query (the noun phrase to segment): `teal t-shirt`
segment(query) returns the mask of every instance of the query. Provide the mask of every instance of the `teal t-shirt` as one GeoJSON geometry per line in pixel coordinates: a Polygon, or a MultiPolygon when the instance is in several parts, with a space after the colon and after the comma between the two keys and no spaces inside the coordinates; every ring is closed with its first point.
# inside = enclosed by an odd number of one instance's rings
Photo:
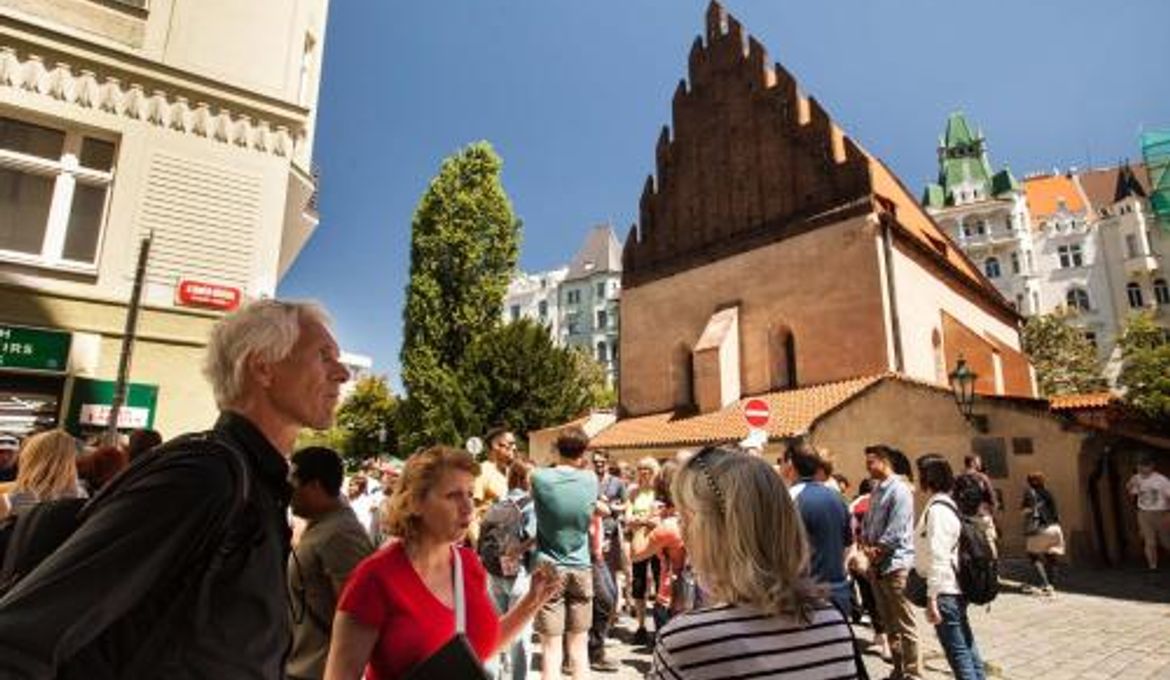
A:
{"type": "Polygon", "coordinates": [[[531,484],[537,520],[537,547],[538,559],[549,561],[559,567],[574,568],[589,568],[591,563],[588,531],[598,494],[598,481],[593,471],[573,469],[565,467],[538,469],[533,473],[531,484]]]}

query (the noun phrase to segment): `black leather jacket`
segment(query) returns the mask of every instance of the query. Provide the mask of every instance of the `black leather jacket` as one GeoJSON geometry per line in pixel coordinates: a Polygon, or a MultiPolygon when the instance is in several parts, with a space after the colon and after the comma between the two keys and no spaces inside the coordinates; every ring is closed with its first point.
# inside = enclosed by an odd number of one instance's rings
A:
{"type": "Polygon", "coordinates": [[[0,678],[125,678],[125,659],[150,640],[148,671],[135,678],[199,678],[282,679],[291,634],[284,576],[289,550],[287,461],[252,423],[237,414],[224,412],[215,425],[215,438],[228,439],[246,460],[250,485],[245,507],[233,514],[243,486],[235,464],[221,455],[163,455],[98,504],[64,544],[0,601],[0,678]],[[208,553],[222,551],[219,568],[208,569],[208,553]]]}

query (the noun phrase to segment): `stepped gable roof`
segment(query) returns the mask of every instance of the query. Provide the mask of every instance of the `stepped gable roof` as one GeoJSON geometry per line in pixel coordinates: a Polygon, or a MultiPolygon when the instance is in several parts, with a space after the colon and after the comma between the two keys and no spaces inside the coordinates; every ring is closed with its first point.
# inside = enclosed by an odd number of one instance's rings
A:
{"type": "Polygon", "coordinates": [[[1096,210],[1109,207],[1118,202],[1130,197],[1148,197],[1151,189],[1148,174],[1143,164],[1130,164],[1126,163],[1107,168],[1086,171],[1077,174],[1076,178],[1092,208],[1096,210]]]}
{"type": "Polygon", "coordinates": [[[1009,311],[1010,307],[886,166],[842,131],[816,99],[800,92],[797,81],[781,64],[771,63],[761,42],[747,35],[740,23],[715,1],[708,6],[705,36],[696,39],[689,54],[688,78],[679,82],[672,101],[673,128],[663,126],[656,148],[656,172],[646,180],[640,204],[640,223],[630,229],[623,252],[623,287],[633,287],[843,220],[877,212],[893,217],[899,232],[921,246],[971,287],[1009,311]]]}
{"type": "Polygon", "coordinates": [[[1041,218],[1056,214],[1063,208],[1071,213],[1079,213],[1086,209],[1085,203],[1077,186],[1069,176],[1061,174],[1025,178],[1024,186],[1028,207],[1033,218],[1041,218]]]}
{"type": "Polygon", "coordinates": [[[611,226],[607,224],[591,227],[582,246],[574,256],[565,280],[578,280],[603,272],[618,272],[622,270],[621,246],[611,226]]]}

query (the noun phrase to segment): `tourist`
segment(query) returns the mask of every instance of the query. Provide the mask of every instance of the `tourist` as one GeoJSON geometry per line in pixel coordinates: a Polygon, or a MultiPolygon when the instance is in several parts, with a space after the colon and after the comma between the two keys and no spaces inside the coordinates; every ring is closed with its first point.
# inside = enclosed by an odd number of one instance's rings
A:
{"type": "Polygon", "coordinates": [[[650,678],[661,680],[771,676],[857,678],[862,670],[847,621],[825,598],[825,589],[813,581],[807,572],[808,550],[801,521],[781,479],[763,459],[733,450],[712,447],[701,450],[679,471],[672,486],[689,559],[705,596],[712,606],[681,613],[658,632],[650,678]]]}
{"type": "Polygon", "coordinates": [[[14,435],[6,433],[0,433],[0,485],[14,481],[16,477],[18,466],[17,467],[18,454],[20,447],[20,440],[14,435]]]}
{"type": "Polygon", "coordinates": [[[866,469],[878,485],[870,494],[870,505],[861,529],[863,547],[869,561],[876,604],[889,641],[895,678],[921,678],[921,662],[914,610],[904,594],[908,572],[914,563],[913,530],[913,493],[907,481],[896,470],[910,471],[908,460],[901,452],[884,445],[873,445],[865,448],[866,469]]]}
{"type": "Polygon", "coordinates": [[[1045,478],[1042,472],[1036,471],[1027,475],[1027,484],[1022,504],[1026,542],[1026,551],[1037,575],[1037,586],[1028,591],[1046,595],[1054,594],[1057,559],[1065,553],[1065,542],[1062,529],[1059,523],[1059,514],[1055,499],[1045,486],[1045,478]]]}
{"type": "Polygon", "coordinates": [[[984,680],[984,670],[968,618],[968,603],[960,588],[958,579],[959,547],[962,526],[958,507],[950,495],[954,485],[954,477],[950,464],[939,454],[927,454],[917,460],[920,490],[929,496],[915,532],[915,571],[925,579],[927,588],[926,618],[934,628],[956,680],[984,680]]]}
{"type": "Polygon", "coordinates": [[[849,509],[838,490],[817,479],[818,474],[825,469],[826,463],[815,449],[806,440],[796,440],[787,445],[784,453],[785,469],[793,472],[796,478],[789,488],[803,522],[811,551],[811,575],[829,588],[831,601],[848,615],[851,610],[852,588],[846,573],[845,563],[847,550],[854,542],[849,509]]]}
{"type": "Polygon", "coordinates": [[[293,629],[293,639],[286,668],[289,680],[318,680],[323,676],[330,644],[332,624],[338,599],[349,575],[375,548],[365,528],[341,495],[343,467],[340,457],[335,451],[322,447],[309,447],[296,451],[290,458],[289,482],[292,491],[290,505],[293,515],[307,522],[289,558],[288,577],[293,629]]]}
{"type": "Polygon", "coordinates": [[[644,555],[649,534],[657,523],[659,506],[656,486],[659,469],[658,463],[654,458],[646,457],[637,462],[637,483],[630,491],[625,524],[630,534],[630,545],[632,579],[630,596],[634,606],[634,614],[637,626],[633,639],[634,645],[645,645],[651,641],[645,625],[648,597],[656,591],[661,578],[660,565],[654,558],[635,559],[635,555],[644,555]],[[655,588],[649,588],[648,579],[652,572],[655,588]]]}
{"type": "Polygon", "coordinates": [[[19,455],[20,464],[18,473],[10,491],[0,495],[0,518],[20,512],[40,502],[66,498],[75,498],[84,496],[78,477],[77,462],[80,446],[79,441],[62,429],[54,429],[37,434],[26,439],[19,455]]]}
{"type": "Polygon", "coordinates": [[[507,613],[498,615],[489,596],[486,573],[475,551],[460,546],[473,517],[473,486],[480,469],[468,452],[438,445],[410,456],[392,498],[388,520],[390,533],[397,538],[358,565],[344,588],[333,623],[333,637],[324,678],[331,680],[355,680],[366,668],[366,677],[376,680],[401,677],[420,666],[458,635],[463,633],[479,661],[486,661],[515,638],[557,588],[556,578],[542,569],[533,573],[529,593],[507,613]],[[456,611],[465,613],[465,627],[460,631],[456,611]]]}
{"type": "Polygon", "coordinates": [[[542,657],[542,679],[555,680],[561,677],[564,649],[568,650],[569,667],[575,680],[589,677],[588,632],[592,625],[593,607],[592,561],[589,537],[590,524],[597,511],[597,476],[586,469],[588,439],[581,429],[573,428],[560,435],[554,444],[559,457],[553,467],[535,471],[532,476],[532,488],[537,520],[537,559],[556,568],[562,588],[556,596],[546,602],[536,618],[535,629],[540,637],[542,657]]]}
{"type": "Polygon", "coordinates": [[[964,459],[965,471],[956,478],[952,495],[962,513],[972,518],[986,535],[989,545],[996,549],[998,537],[994,516],[994,512],[998,509],[995,492],[989,477],[985,474],[982,458],[977,455],[967,455],[964,459]]]}
{"type": "Polygon", "coordinates": [[[874,634],[871,646],[877,648],[879,656],[884,660],[890,660],[890,653],[888,641],[874,594],[874,585],[876,577],[870,569],[869,560],[861,546],[861,527],[869,508],[872,490],[876,484],[872,477],[866,477],[860,483],[858,496],[850,503],[850,512],[852,516],[852,527],[855,543],[846,564],[857,587],[860,607],[854,607],[854,623],[859,622],[862,612],[868,615],[874,634]]]}
{"type": "Polygon", "coordinates": [[[1139,530],[1142,538],[1148,568],[1152,571],[1157,569],[1159,544],[1170,551],[1170,479],[1155,470],[1153,459],[1150,454],[1144,453],[1139,458],[1137,471],[1129,481],[1127,485],[1128,492],[1135,498],[1139,530]]]}
{"type": "MultiPolygon", "coordinates": [[[[507,477],[509,489],[505,497],[491,506],[483,518],[477,550],[488,574],[490,595],[498,613],[503,614],[516,606],[528,593],[533,565],[535,539],[537,530],[535,510],[530,490],[530,476],[534,467],[526,461],[515,460],[510,464],[507,477]]],[[[499,678],[511,677],[515,680],[522,680],[527,677],[531,655],[531,626],[526,626],[509,647],[501,650],[500,659],[505,662],[489,664],[489,670],[494,670],[499,678]]]]}

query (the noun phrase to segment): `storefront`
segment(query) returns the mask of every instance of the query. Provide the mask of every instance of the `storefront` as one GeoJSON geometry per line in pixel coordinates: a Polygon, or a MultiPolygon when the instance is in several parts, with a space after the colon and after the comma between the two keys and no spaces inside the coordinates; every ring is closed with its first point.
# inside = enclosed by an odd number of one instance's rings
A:
{"type": "Polygon", "coordinates": [[[0,432],[12,433],[22,437],[33,431],[52,428],[59,425],[60,407],[65,395],[68,365],[72,336],[68,332],[4,324],[0,324],[0,432]]]}
{"type": "MultiPolygon", "coordinates": [[[[82,378],[74,378],[64,424],[67,430],[78,436],[87,437],[105,432],[109,424],[115,390],[115,381],[82,378]]],[[[159,389],[157,385],[130,383],[127,387],[125,402],[119,411],[118,430],[124,432],[135,429],[154,428],[159,389]]]]}

